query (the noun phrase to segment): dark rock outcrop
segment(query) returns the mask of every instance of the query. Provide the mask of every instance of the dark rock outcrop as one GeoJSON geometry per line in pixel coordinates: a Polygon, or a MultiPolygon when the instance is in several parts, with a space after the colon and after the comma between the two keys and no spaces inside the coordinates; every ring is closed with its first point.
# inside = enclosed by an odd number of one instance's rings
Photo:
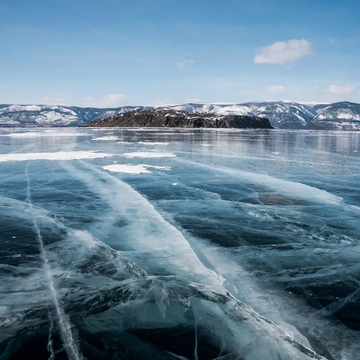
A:
{"type": "Polygon", "coordinates": [[[211,114],[190,114],[180,111],[165,109],[155,109],[153,110],[134,111],[102,119],[97,119],[90,122],[89,127],[170,127],[193,128],[250,128],[273,129],[268,119],[260,117],[252,116],[230,115],[222,116],[211,114]]]}

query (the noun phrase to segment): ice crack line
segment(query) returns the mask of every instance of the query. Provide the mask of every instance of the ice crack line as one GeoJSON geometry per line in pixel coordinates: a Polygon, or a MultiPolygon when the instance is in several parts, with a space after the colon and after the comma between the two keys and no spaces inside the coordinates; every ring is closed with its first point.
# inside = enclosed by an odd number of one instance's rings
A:
{"type": "Polygon", "coordinates": [[[50,354],[49,360],[54,360],[55,358],[54,350],[53,346],[52,333],[54,325],[50,310],[49,308],[48,315],[48,316],[50,324],[48,340],[47,349],[50,354]]]}
{"type": "MultiPolygon", "coordinates": [[[[82,360],[83,358],[77,347],[72,331],[70,322],[59,303],[50,267],[48,261],[44,244],[40,228],[38,222],[34,213],[34,209],[31,198],[31,184],[28,169],[28,163],[25,169],[25,173],[27,184],[27,196],[26,201],[29,207],[40,250],[40,256],[43,263],[43,267],[52,302],[56,313],[60,334],[64,349],[67,355],[69,360],[82,360]]],[[[51,344],[50,353],[50,359],[53,358],[52,344],[51,344]]],[[[52,343],[51,337],[51,333],[49,335],[49,342],[48,346],[52,343]]],[[[50,332],[52,331],[53,323],[51,319],[51,322],[50,332]]]]}
{"type": "Polygon", "coordinates": [[[195,338],[194,355],[194,359],[197,360],[198,360],[198,334],[196,320],[195,315],[194,317],[194,322],[195,338]]]}

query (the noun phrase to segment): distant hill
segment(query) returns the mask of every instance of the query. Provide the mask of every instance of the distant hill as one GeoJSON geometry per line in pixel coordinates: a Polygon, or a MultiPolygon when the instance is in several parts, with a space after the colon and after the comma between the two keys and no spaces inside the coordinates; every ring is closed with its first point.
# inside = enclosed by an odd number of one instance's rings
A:
{"type": "MultiPolygon", "coordinates": [[[[339,102],[331,104],[319,104],[315,105],[281,101],[265,101],[234,104],[211,104],[191,103],[161,107],[168,110],[183,111],[189,114],[212,114],[217,116],[236,115],[265,118],[269,120],[273,128],[288,129],[322,129],[345,130],[360,130],[360,104],[348,102],[339,102]]],[[[0,126],[14,126],[18,127],[29,126],[79,126],[89,124],[92,120],[105,118],[137,110],[149,110],[155,108],[140,106],[126,106],[106,109],[65,106],[33,105],[0,105],[0,126]]]]}
{"type": "Polygon", "coordinates": [[[322,129],[339,130],[360,130],[360,104],[348,102],[339,102],[323,106],[325,105],[317,106],[315,108],[318,114],[312,119],[311,123],[316,126],[322,129]]]}
{"type": "Polygon", "coordinates": [[[85,125],[94,119],[112,116],[121,113],[136,110],[147,109],[147,107],[139,106],[127,106],[114,109],[108,108],[103,109],[95,108],[87,108],[63,106],[35,105],[0,105],[0,126],[15,126],[19,127],[26,126],[76,126],[85,125]]]}

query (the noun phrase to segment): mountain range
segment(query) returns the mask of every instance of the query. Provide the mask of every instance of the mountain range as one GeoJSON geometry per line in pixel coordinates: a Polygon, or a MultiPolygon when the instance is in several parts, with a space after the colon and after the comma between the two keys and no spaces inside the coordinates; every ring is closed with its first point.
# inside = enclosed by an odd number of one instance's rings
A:
{"type": "MultiPolygon", "coordinates": [[[[264,101],[262,102],[251,102],[236,104],[212,104],[190,103],[179,105],[161,106],[165,109],[183,111],[190,114],[212,114],[220,116],[229,115],[240,115],[267,118],[274,128],[287,129],[318,129],[341,130],[360,130],[360,104],[348,102],[340,102],[329,104],[303,104],[295,102],[279,101],[264,101]]],[[[136,106],[126,106],[115,108],[84,108],[71,106],[49,105],[0,105],[0,126],[12,127],[35,126],[80,126],[89,124],[93,120],[106,118],[131,111],[155,109],[154,107],[136,106]]]]}

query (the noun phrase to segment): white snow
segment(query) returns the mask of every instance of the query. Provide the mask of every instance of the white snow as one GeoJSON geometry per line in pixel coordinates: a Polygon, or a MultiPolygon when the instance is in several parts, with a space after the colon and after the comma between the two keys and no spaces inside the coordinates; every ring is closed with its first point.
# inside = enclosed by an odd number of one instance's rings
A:
{"type": "Polygon", "coordinates": [[[89,136],[86,134],[70,132],[65,132],[55,131],[53,132],[36,132],[16,133],[2,134],[1,136],[7,137],[22,138],[26,138],[45,137],[59,137],[80,136],[89,136]]]}
{"type": "Polygon", "coordinates": [[[171,167],[167,166],[158,166],[143,164],[136,165],[119,164],[115,164],[111,165],[107,165],[102,168],[111,172],[125,173],[132,174],[136,174],[150,173],[152,172],[148,170],[150,168],[158,170],[167,171],[171,171],[172,169],[171,167]]]}
{"type": "Polygon", "coordinates": [[[133,174],[152,173],[143,165],[130,165],[118,164],[114,164],[112,165],[108,165],[103,167],[103,169],[113,172],[124,173],[133,174]]]}
{"type": "Polygon", "coordinates": [[[52,111],[42,112],[38,115],[34,119],[36,123],[44,125],[47,124],[47,125],[55,123],[66,125],[68,125],[71,123],[76,122],[79,120],[77,114],[72,111],[67,110],[69,109],[61,109],[61,112],[57,111],[52,111]]]}
{"type": "Polygon", "coordinates": [[[0,162],[20,161],[35,160],[67,160],[88,159],[101,158],[113,156],[113,154],[102,153],[91,151],[75,151],[71,152],[67,152],[35,153],[26,153],[4,154],[0,154],[0,162]]]}
{"type": "Polygon", "coordinates": [[[39,106],[35,105],[11,105],[7,107],[6,107],[3,109],[0,110],[4,110],[8,112],[13,111],[17,111],[15,112],[22,111],[40,111],[43,109],[39,106]]]}
{"type": "Polygon", "coordinates": [[[103,136],[105,137],[101,137],[92,139],[92,140],[99,141],[112,141],[120,139],[116,136],[103,136]]]}

